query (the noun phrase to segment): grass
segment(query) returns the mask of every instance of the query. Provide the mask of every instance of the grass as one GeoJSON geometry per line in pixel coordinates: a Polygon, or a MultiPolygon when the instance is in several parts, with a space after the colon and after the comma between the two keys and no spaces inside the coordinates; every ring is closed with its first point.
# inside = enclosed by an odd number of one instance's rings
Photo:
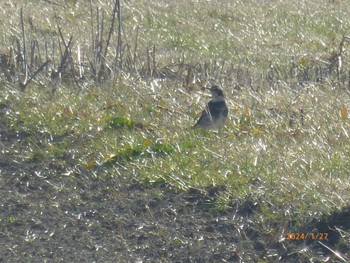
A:
{"type": "MultiPolygon", "coordinates": [[[[298,5],[276,1],[261,3],[255,1],[216,3],[182,1],[175,3],[164,1],[146,3],[123,2],[123,42],[134,49],[137,72],[126,71],[100,84],[87,78],[80,89],[71,83],[62,81],[54,93],[50,88],[48,78],[42,74],[23,92],[1,74],[0,112],[1,138],[0,169],[4,204],[0,224],[1,235],[6,238],[4,260],[79,260],[84,253],[92,260],[103,261],[158,260],[170,262],[177,260],[223,260],[235,262],[314,261],[319,262],[329,257],[335,262],[349,259],[349,212],[349,118],[347,112],[350,96],[347,86],[349,67],[345,45],[341,75],[337,77],[334,72],[317,81],[317,69],[327,70],[327,59],[336,52],[350,22],[347,15],[349,8],[345,1],[298,1],[298,5]],[[156,78],[139,76],[147,63],[146,49],[155,46],[155,69],[159,70],[185,64],[194,70],[195,79],[219,83],[224,88],[230,111],[229,120],[224,130],[219,132],[204,132],[190,129],[208,99],[203,92],[190,90],[183,84],[187,71],[180,66],[174,78],[156,78]],[[306,243],[285,241],[286,233],[330,232],[330,239],[325,244],[338,254],[310,239],[306,243]],[[63,248],[55,253],[45,246],[45,241],[63,248]],[[58,232],[60,223],[64,226],[66,236],[58,232]],[[12,247],[19,234],[21,238],[18,247],[12,247]],[[68,256],[74,251],[79,251],[75,258],[68,256]],[[79,240],[81,247],[67,238],[79,240]],[[81,223],[79,231],[71,227],[81,223]],[[42,252],[35,255],[35,248],[42,252]]],[[[23,6],[28,41],[36,38],[41,45],[57,36],[54,11],[65,34],[73,34],[75,43],[88,53],[91,49],[90,6],[81,1],[65,3],[66,7],[54,7],[48,3],[7,0],[0,11],[18,14],[18,6],[23,6]]],[[[19,16],[8,19],[1,17],[3,43],[10,47],[16,37],[20,38],[19,16]]],[[[103,1],[97,5],[103,11],[108,22],[113,2],[103,1]]],[[[52,51],[52,59],[59,58],[59,51],[52,51]]],[[[112,50],[107,59],[113,60],[112,50]]]]}

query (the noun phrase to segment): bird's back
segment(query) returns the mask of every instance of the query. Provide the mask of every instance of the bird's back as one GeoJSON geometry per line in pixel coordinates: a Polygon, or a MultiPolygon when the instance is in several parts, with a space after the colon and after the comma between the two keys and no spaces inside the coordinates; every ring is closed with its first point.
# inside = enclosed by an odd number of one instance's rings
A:
{"type": "Polygon", "coordinates": [[[217,118],[224,117],[226,118],[228,114],[228,109],[226,105],[225,101],[220,101],[216,102],[210,101],[208,104],[209,111],[211,115],[214,120],[217,118]]]}

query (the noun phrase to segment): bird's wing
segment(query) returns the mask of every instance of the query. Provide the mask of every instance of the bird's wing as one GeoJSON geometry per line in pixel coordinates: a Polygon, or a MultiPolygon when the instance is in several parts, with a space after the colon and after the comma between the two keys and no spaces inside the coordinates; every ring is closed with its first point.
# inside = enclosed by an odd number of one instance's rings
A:
{"type": "Polygon", "coordinates": [[[208,107],[206,107],[203,111],[201,115],[201,116],[197,122],[194,126],[195,127],[199,127],[197,126],[203,127],[207,127],[211,125],[212,123],[212,118],[208,107]]]}

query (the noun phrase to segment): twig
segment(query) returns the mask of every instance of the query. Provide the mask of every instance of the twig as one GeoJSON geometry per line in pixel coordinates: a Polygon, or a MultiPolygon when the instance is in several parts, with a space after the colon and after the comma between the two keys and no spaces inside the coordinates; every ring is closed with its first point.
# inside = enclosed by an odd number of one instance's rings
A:
{"type": "Polygon", "coordinates": [[[148,46],[147,47],[146,51],[147,59],[147,74],[148,76],[151,75],[151,64],[149,52],[150,52],[148,46]]]}
{"type": "Polygon", "coordinates": [[[50,60],[49,60],[47,61],[40,66],[28,80],[25,84],[20,83],[20,86],[22,90],[23,92],[24,90],[35,77],[52,61],[50,60]]]}
{"type": "Polygon", "coordinates": [[[63,56],[61,62],[58,73],[60,73],[62,72],[66,61],[68,58],[71,66],[72,74],[75,83],[79,88],[80,86],[76,78],[76,73],[73,60],[71,54],[70,49],[71,51],[71,47],[73,36],[71,36],[68,42],[68,44],[66,44],[63,36],[62,31],[60,27],[57,22],[57,25],[59,33],[59,34],[63,43],[65,47],[65,51],[63,56]]]}
{"type": "Polygon", "coordinates": [[[92,0],[90,0],[90,12],[91,28],[91,46],[92,54],[94,54],[95,50],[95,39],[94,30],[93,15],[92,0]]]}
{"type": "Polygon", "coordinates": [[[23,10],[23,8],[20,9],[20,10],[21,30],[22,28],[23,49],[23,53],[24,69],[25,77],[24,81],[19,85],[23,84],[25,88],[28,77],[27,57],[26,46],[25,30],[24,27],[23,10]]]}
{"type": "Polygon", "coordinates": [[[122,35],[121,37],[122,31],[122,22],[121,5],[120,0],[116,0],[116,5],[118,8],[118,36],[116,52],[117,56],[116,57],[116,61],[118,65],[117,65],[119,69],[121,69],[122,63],[122,53],[121,49],[122,45],[122,35]]]}
{"type": "MultiPolygon", "coordinates": [[[[48,44],[46,40],[45,43],[45,56],[46,60],[49,60],[48,49],[48,44]]],[[[48,74],[48,67],[46,67],[46,72],[45,70],[47,76],[48,74]]]]}
{"type": "Polygon", "coordinates": [[[349,262],[344,258],[337,252],[333,250],[329,247],[322,243],[323,242],[318,241],[318,243],[322,245],[324,247],[330,251],[338,258],[345,262],[349,262]]]}
{"type": "Polygon", "coordinates": [[[66,7],[64,5],[53,2],[48,0],[43,0],[46,2],[50,4],[56,5],[62,7],[66,7]]]}
{"type": "Polygon", "coordinates": [[[115,15],[117,11],[118,5],[116,4],[120,1],[116,0],[113,10],[112,19],[109,32],[104,53],[103,53],[105,58],[107,55],[108,48],[110,41],[114,28],[115,19],[115,15]]]}
{"type": "Polygon", "coordinates": [[[154,76],[156,70],[156,66],[155,51],[155,45],[153,45],[152,56],[152,65],[153,63],[152,68],[152,73],[151,77],[155,77],[154,76]]]}
{"type": "Polygon", "coordinates": [[[134,70],[137,71],[136,61],[137,57],[138,40],[139,32],[139,26],[137,26],[136,29],[136,34],[135,45],[134,49],[133,62],[134,70]]]}

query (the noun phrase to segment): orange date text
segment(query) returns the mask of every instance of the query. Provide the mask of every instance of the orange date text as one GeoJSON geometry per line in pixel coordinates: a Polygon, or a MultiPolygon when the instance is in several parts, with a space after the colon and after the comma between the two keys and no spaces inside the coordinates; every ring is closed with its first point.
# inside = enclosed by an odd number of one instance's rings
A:
{"type": "Polygon", "coordinates": [[[291,233],[287,233],[285,236],[285,240],[291,241],[306,240],[310,239],[313,240],[327,240],[328,238],[328,234],[330,233],[315,233],[293,232],[291,233]]]}

